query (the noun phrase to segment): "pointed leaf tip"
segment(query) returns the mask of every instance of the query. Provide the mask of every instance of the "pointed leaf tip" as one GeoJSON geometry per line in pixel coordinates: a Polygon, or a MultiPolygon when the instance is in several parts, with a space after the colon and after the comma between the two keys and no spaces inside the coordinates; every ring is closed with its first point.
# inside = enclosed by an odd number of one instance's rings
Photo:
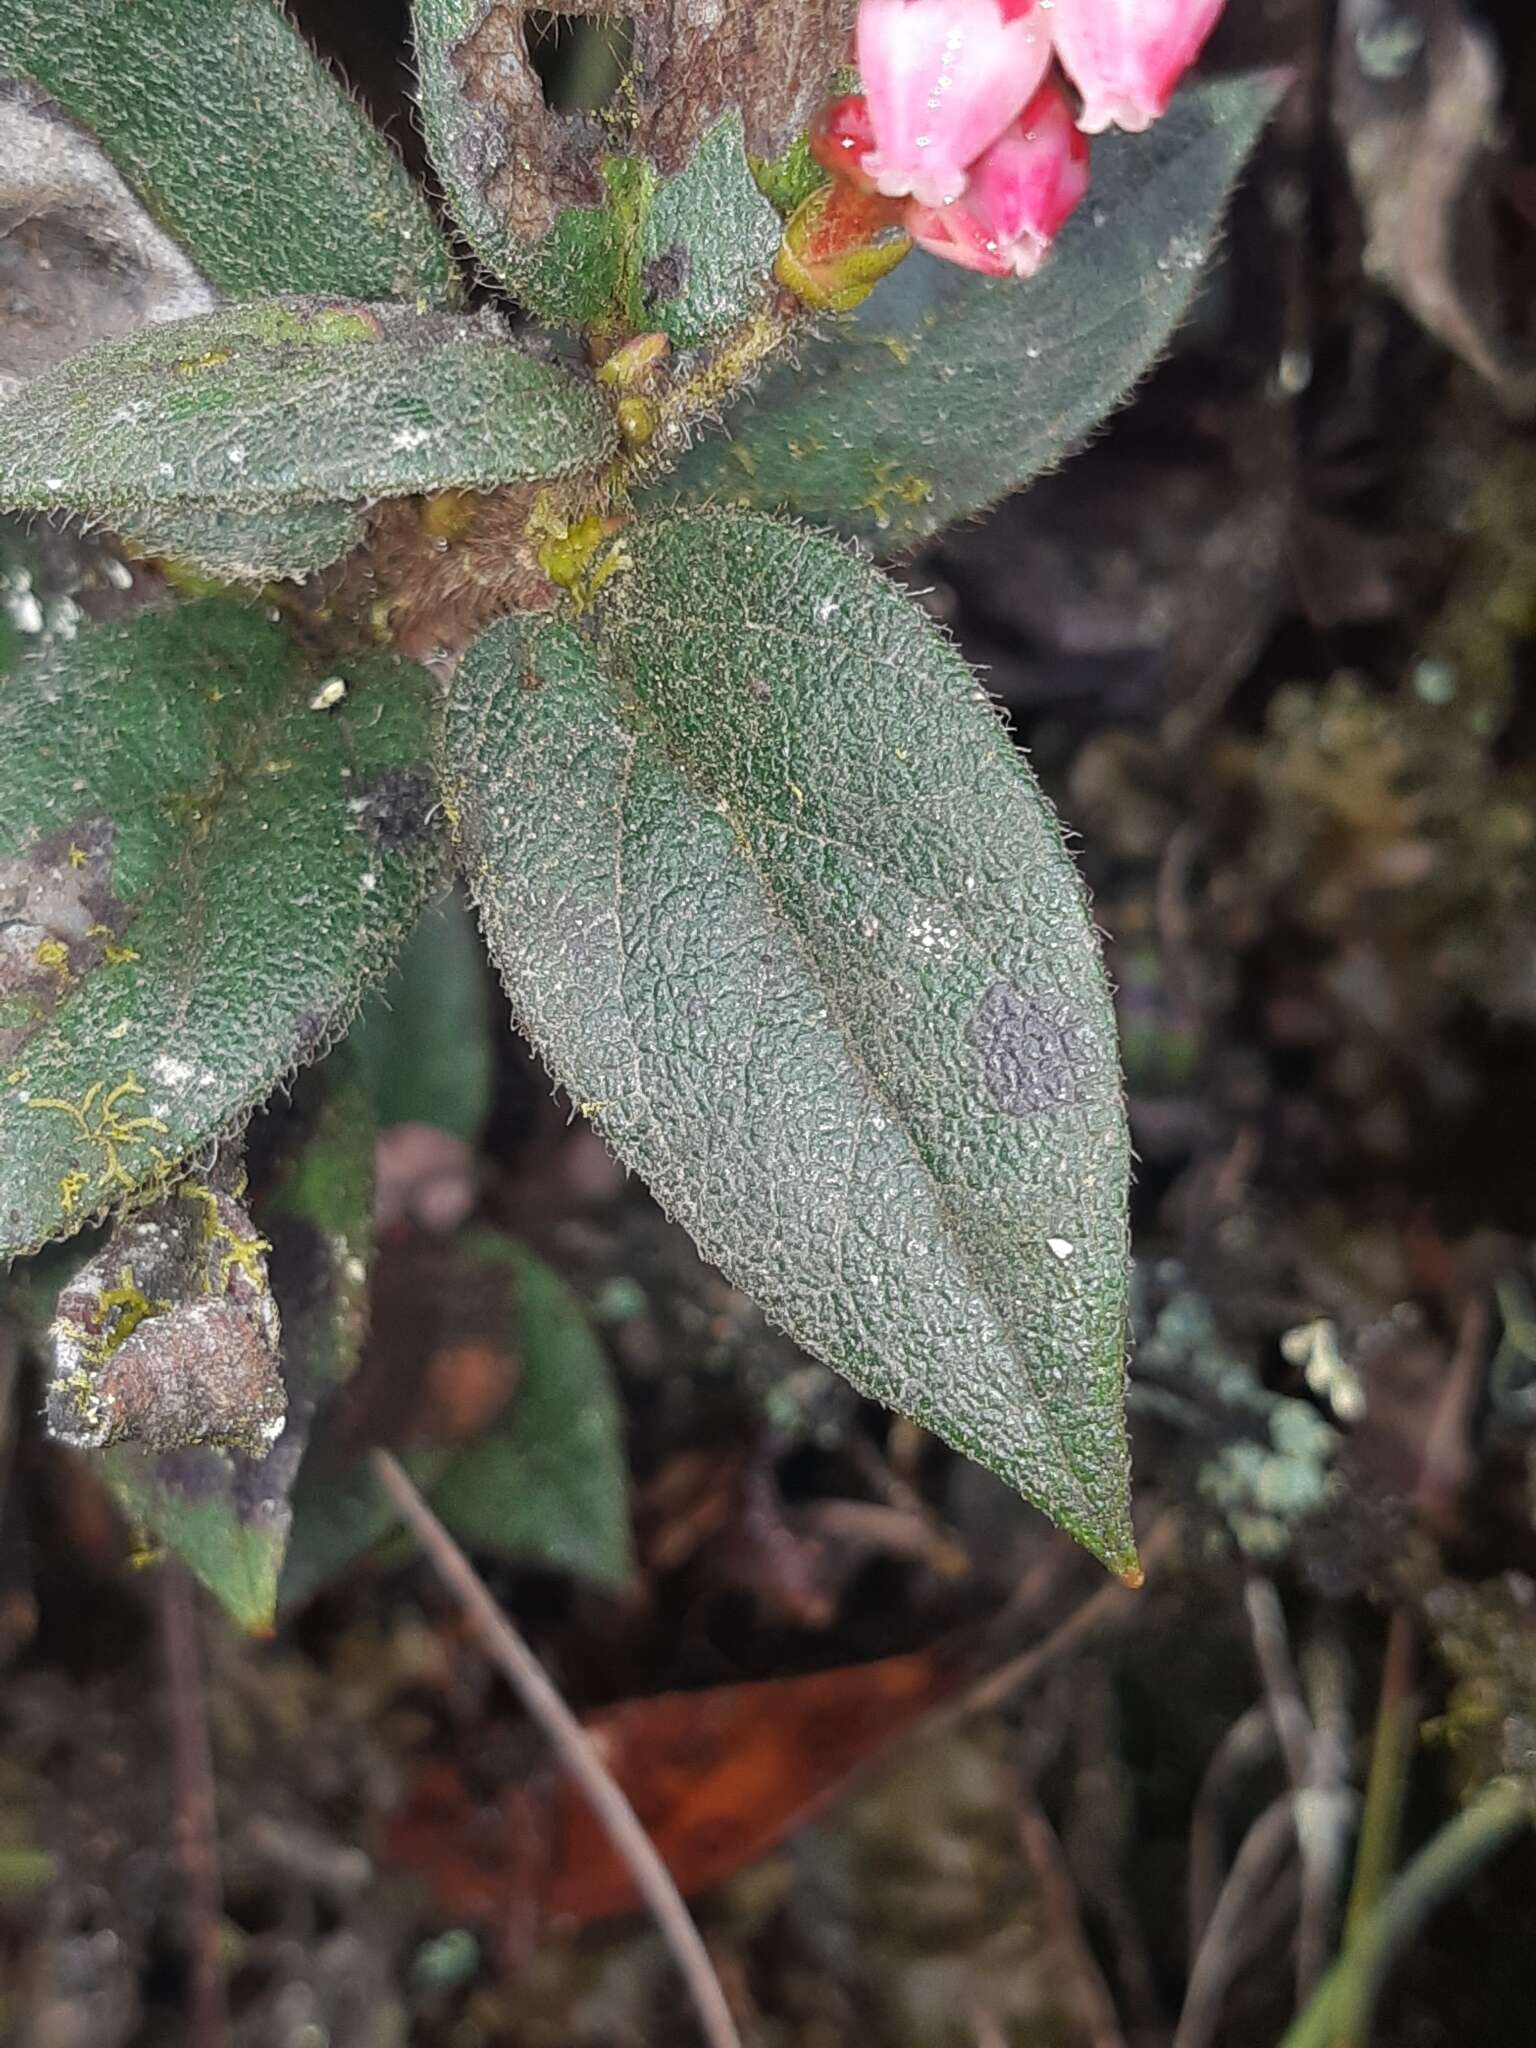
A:
{"type": "Polygon", "coordinates": [[[463,661],[448,714],[444,771],[491,946],[514,1004],[561,1080],[704,1251],[780,1325],[860,1387],[994,1469],[1119,1572],[1135,1567],[1123,1415],[1128,1151],[1113,1016],[1088,904],[1050,807],[975,679],[922,615],[870,567],[833,542],[754,515],[706,515],[638,525],[586,629],[513,620],[494,628],[463,661]]]}

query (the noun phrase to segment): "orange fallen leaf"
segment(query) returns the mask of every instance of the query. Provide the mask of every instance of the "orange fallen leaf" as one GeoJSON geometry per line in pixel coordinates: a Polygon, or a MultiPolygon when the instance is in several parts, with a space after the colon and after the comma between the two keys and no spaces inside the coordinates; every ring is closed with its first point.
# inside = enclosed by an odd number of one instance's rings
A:
{"type": "MultiPolygon", "coordinates": [[[[685,1895],[696,1895],[727,1880],[828,1804],[857,1768],[953,1690],[959,1675],[953,1656],[928,1651],[803,1676],[637,1699],[594,1714],[584,1723],[685,1895]]],[[[387,1849],[392,1860],[430,1876],[445,1907],[457,1915],[505,1923],[522,1915],[532,1893],[543,1915],[589,1922],[636,1910],[641,1903],[628,1871],[576,1787],[561,1779],[540,1826],[532,1797],[523,1787],[503,1787],[489,1801],[475,1802],[454,1766],[435,1765],[390,1827],[387,1849]]]]}

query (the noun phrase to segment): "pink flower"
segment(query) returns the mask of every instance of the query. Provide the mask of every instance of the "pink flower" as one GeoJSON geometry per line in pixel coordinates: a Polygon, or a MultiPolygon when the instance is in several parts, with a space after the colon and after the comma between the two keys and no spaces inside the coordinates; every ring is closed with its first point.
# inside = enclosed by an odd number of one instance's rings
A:
{"type": "Polygon", "coordinates": [[[1054,0],[1052,32],[1059,61],[1081,93],[1083,104],[1078,123],[1085,132],[1098,133],[1113,125],[1135,132],[1143,131],[1163,112],[1181,75],[1198,55],[1222,11],[1224,0],[1054,0]]]}
{"type": "Polygon", "coordinates": [[[965,196],[941,209],[909,203],[904,223],[916,243],[938,257],[993,276],[1032,276],[1040,267],[1058,230],[1089,189],[1089,143],[1074,124],[1072,111],[1061,91],[1049,84],[1042,88],[1015,123],[974,162],[965,196]]]}
{"type": "Polygon", "coordinates": [[[876,144],[860,164],[880,193],[898,198],[909,194],[927,206],[942,206],[965,191],[969,165],[998,137],[1031,98],[1048,68],[1051,53],[1050,12],[1036,0],[860,0],[855,44],[876,144]]]}

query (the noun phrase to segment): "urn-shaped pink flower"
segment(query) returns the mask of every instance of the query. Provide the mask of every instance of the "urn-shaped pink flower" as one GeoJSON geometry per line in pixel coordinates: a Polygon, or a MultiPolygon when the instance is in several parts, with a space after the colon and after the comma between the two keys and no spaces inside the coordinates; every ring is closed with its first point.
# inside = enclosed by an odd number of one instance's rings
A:
{"type": "Polygon", "coordinates": [[[1089,188],[1089,141],[1077,128],[1067,100],[1053,84],[1042,88],[1018,119],[973,164],[966,194],[946,207],[932,208],[910,203],[903,221],[915,242],[936,256],[992,276],[1031,276],[1040,268],[1058,231],[1089,188]]]}
{"type": "Polygon", "coordinates": [[[1179,79],[1199,53],[1223,9],[1224,0],[1053,0],[1051,32],[1059,61],[1083,97],[1079,125],[1090,134],[1114,127],[1140,132],[1164,111],[1179,79]]]}
{"type": "Polygon", "coordinates": [[[1041,84],[1051,58],[1050,9],[1035,0],[860,0],[855,46],[876,143],[860,166],[881,193],[894,197],[912,195],[921,205],[942,206],[965,191],[969,166],[1011,123],[1041,84]]]}

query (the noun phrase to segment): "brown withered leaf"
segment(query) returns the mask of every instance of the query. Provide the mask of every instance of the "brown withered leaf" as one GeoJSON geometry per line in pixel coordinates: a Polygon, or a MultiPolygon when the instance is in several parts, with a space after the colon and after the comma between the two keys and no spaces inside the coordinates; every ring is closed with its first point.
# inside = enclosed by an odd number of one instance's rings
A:
{"type": "Polygon", "coordinates": [[[1340,0],[1333,111],[1366,223],[1366,268],[1399,298],[1428,331],[1486,379],[1508,411],[1521,418],[1536,414],[1536,348],[1512,328],[1505,297],[1495,217],[1495,185],[1501,159],[1500,110],[1504,81],[1493,34],[1451,0],[1340,0]]]}
{"type": "Polygon", "coordinates": [[[482,0],[472,26],[451,51],[461,89],[478,137],[470,174],[515,238],[539,240],[566,207],[596,207],[606,198],[597,165],[615,146],[614,122],[623,123],[622,151],[648,158],[664,175],[681,169],[702,137],[728,109],[740,108],[750,153],[771,159],[780,156],[805,124],[847,51],[855,0],[780,0],[754,5],[730,0],[635,0],[620,8],[574,0],[532,10],[520,0],[482,0]],[[622,112],[601,117],[550,110],[527,49],[526,18],[533,13],[600,20],[627,19],[634,27],[633,59],[622,90],[622,112]]]}
{"type": "Polygon", "coordinates": [[[54,1362],[46,1401],[50,1433],[75,1448],[95,1450],[130,1442],[159,1453],[213,1444],[260,1455],[270,1449],[282,1427],[287,1402],[278,1368],[279,1318],[266,1273],[266,1244],[227,1185],[188,1178],[163,1199],[117,1225],[102,1252],[82,1267],[62,1293],[51,1332],[54,1362]]]}
{"type": "Polygon", "coordinates": [[[67,354],[143,325],[209,311],[215,295],[185,255],[130,191],[97,141],[31,84],[0,80],[0,401],[67,354]]]}

